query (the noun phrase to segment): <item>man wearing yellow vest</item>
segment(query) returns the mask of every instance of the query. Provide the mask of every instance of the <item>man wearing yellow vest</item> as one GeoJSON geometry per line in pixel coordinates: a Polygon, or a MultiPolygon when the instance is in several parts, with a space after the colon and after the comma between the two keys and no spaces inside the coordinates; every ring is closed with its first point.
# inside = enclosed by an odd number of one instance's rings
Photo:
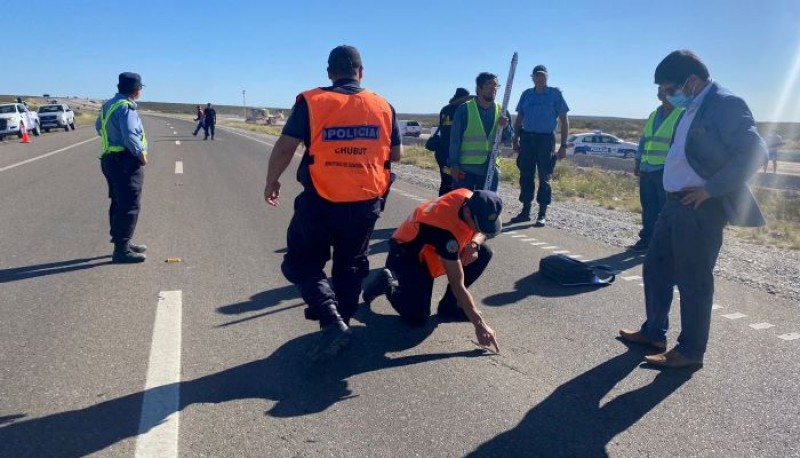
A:
{"type": "Polygon", "coordinates": [[[508,124],[508,118],[501,113],[501,105],[495,102],[498,85],[497,75],[483,71],[476,77],[476,97],[461,105],[456,109],[453,119],[450,137],[449,156],[448,160],[454,188],[464,188],[472,190],[483,189],[489,166],[496,167],[489,190],[496,191],[499,183],[499,170],[496,164],[489,164],[488,159],[492,151],[497,128],[504,129],[508,124]]]}
{"type": "Polygon", "coordinates": [[[392,235],[386,267],[368,280],[363,293],[364,302],[369,304],[377,297],[385,294],[393,307],[409,325],[421,326],[429,319],[434,278],[447,275],[448,286],[444,296],[438,303],[437,315],[444,321],[467,321],[472,322],[479,345],[499,351],[495,332],[487,323],[479,312],[475,301],[467,288],[481,276],[493,255],[491,248],[485,244],[486,236],[496,235],[501,229],[502,201],[496,193],[486,190],[472,191],[461,187],[419,206],[392,235]]]}
{"type": "Polygon", "coordinates": [[[125,71],[118,76],[118,93],[104,104],[98,116],[95,126],[102,142],[101,169],[107,181],[111,203],[109,211],[111,241],[114,245],[112,261],[116,263],[139,263],[145,260],[146,246],[131,243],[138,219],[144,174],[143,168],[147,163],[147,142],[142,123],[137,111],[135,100],[139,98],[143,87],[140,75],[125,71]]]}
{"type": "Polygon", "coordinates": [[[676,126],[683,112],[682,108],[674,108],[668,102],[664,93],[659,91],[657,95],[662,105],[653,111],[650,115],[639,143],[634,171],[635,175],[639,177],[639,191],[642,210],[642,228],[639,233],[639,240],[627,249],[639,253],[646,252],[651,239],[656,221],[666,199],[663,183],[663,171],[665,162],[674,134],[676,126]]]}
{"type": "Polygon", "coordinates": [[[264,195],[266,203],[278,207],[281,187],[280,177],[289,165],[297,147],[302,141],[305,151],[297,172],[297,178],[304,188],[293,203],[295,212],[287,230],[287,250],[281,268],[285,277],[299,288],[301,295],[309,307],[306,317],[319,320],[322,329],[320,337],[308,356],[313,360],[334,355],[347,345],[350,337],[349,322],[356,310],[363,280],[369,271],[368,256],[369,241],[390,183],[390,162],[398,161],[402,154],[402,145],[394,109],[383,97],[360,87],[363,71],[360,54],[356,48],[342,45],[335,48],[329,54],[327,72],[333,86],[309,90],[298,95],[291,114],[271,154],[264,195]],[[333,253],[332,282],[323,269],[333,253]]]}

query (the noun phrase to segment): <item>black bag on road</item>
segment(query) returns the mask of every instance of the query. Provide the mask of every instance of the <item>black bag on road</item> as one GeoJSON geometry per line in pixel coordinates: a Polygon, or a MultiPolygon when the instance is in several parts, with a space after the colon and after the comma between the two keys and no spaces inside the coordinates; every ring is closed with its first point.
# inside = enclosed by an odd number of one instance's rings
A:
{"type": "Polygon", "coordinates": [[[609,265],[589,263],[574,259],[562,254],[548,255],[540,260],[539,270],[542,275],[564,286],[598,285],[603,286],[609,285],[615,281],[615,272],[609,265]]]}

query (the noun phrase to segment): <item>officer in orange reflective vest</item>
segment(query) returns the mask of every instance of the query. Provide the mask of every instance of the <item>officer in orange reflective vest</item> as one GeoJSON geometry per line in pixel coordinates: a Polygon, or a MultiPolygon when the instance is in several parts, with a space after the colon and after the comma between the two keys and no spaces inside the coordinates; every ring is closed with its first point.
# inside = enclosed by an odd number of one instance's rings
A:
{"type": "Polygon", "coordinates": [[[484,320],[467,288],[479,278],[492,258],[492,250],[485,242],[487,236],[497,235],[501,229],[502,201],[496,193],[486,190],[472,191],[460,188],[419,206],[394,233],[390,241],[390,249],[385,268],[369,279],[363,293],[364,302],[369,304],[378,296],[385,294],[393,307],[410,325],[422,325],[429,319],[434,278],[446,274],[449,282],[445,295],[438,303],[437,316],[446,321],[469,321],[474,325],[478,343],[499,351],[495,332],[484,320]]]}
{"type": "Polygon", "coordinates": [[[295,212],[287,232],[287,250],[281,267],[284,276],[298,287],[309,308],[309,315],[319,319],[322,330],[319,340],[308,356],[313,360],[338,353],[350,340],[349,321],[356,311],[362,281],[369,272],[368,255],[369,241],[390,183],[390,162],[399,160],[402,154],[402,144],[393,107],[379,95],[360,87],[363,71],[360,54],[355,47],[342,45],[330,51],[327,71],[333,85],[304,92],[298,96],[290,116],[271,154],[264,195],[268,205],[278,206],[281,188],[280,177],[290,163],[297,146],[303,141],[305,149],[296,177],[305,188],[295,200],[295,212]],[[332,283],[328,279],[324,267],[333,252],[332,283]]]}

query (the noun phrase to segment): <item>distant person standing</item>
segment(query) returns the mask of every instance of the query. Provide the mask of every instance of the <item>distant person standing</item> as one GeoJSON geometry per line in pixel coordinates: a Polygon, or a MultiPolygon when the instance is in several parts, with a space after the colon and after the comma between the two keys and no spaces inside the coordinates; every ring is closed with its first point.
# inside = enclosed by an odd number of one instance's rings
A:
{"type": "Polygon", "coordinates": [[[763,172],[766,173],[769,161],[772,161],[773,165],[773,173],[777,173],[777,157],[779,148],[784,145],[784,141],[782,137],[776,133],[773,132],[767,137],[766,142],[768,150],[768,157],[763,166],[763,172]]]}
{"type": "Polygon", "coordinates": [[[203,129],[204,125],[204,112],[199,103],[196,107],[196,118],[193,120],[198,121],[198,123],[195,130],[194,129],[193,135],[196,136],[200,129],[203,129]]]}
{"type": "Polygon", "coordinates": [[[439,167],[440,175],[439,197],[453,189],[452,178],[449,173],[445,173],[448,162],[450,142],[450,138],[454,115],[456,110],[459,106],[472,98],[467,89],[458,87],[447,105],[442,108],[439,115],[439,121],[437,133],[440,139],[435,154],[435,158],[439,167]]]}
{"type": "Polygon", "coordinates": [[[657,97],[663,104],[650,114],[639,143],[636,158],[634,173],[639,179],[639,188],[640,202],[642,209],[642,228],[639,233],[639,240],[627,249],[639,253],[643,253],[647,251],[658,215],[665,202],[666,197],[663,184],[663,172],[664,166],[678,120],[683,112],[682,108],[674,108],[668,101],[662,91],[658,91],[657,97]]]}
{"type": "Polygon", "coordinates": [[[497,75],[483,71],[476,77],[476,97],[457,107],[454,114],[449,146],[449,156],[448,161],[453,181],[453,188],[465,188],[471,190],[483,189],[489,168],[494,166],[494,176],[488,190],[496,191],[499,183],[499,169],[496,162],[490,165],[489,158],[492,151],[497,129],[505,128],[508,124],[508,118],[502,115],[500,105],[495,100],[499,85],[497,75]]]}
{"type": "Polygon", "coordinates": [[[538,170],[539,188],[535,198],[539,206],[535,227],[545,226],[547,209],[553,199],[550,180],[557,160],[566,157],[566,146],[569,129],[568,114],[569,108],[559,88],[547,86],[548,70],[544,65],[536,65],[531,74],[535,87],[526,89],[521,95],[516,109],[517,115],[514,125],[513,149],[518,152],[516,164],[520,173],[520,194],[519,199],[522,204],[521,212],[508,222],[512,224],[531,220],[530,214],[535,191],[534,178],[538,170]],[[560,124],[560,146],[556,154],[555,150],[555,130],[560,124]]]}
{"type": "Polygon", "coordinates": [[[103,105],[95,124],[96,129],[101,138],[103,152],[100,158],[102,171],[107,181],[111,203],[109,211],[111,241],[114,245],[112,261],[116,263],[136,263],[145,261],[146,246],[131,243],[138,219],[144,174],[144,166],[148,163],[147,154],[147,142],[142,123],[137,111],[135,100],[139,98],[143,87],[139,74],[126,72],[119,74],[118,93],[103,105]]]}
{"type": "Polygon", "coordinates": [[[203,122],[205,135],[204,140],[208,140],[210,132],[211,140],[214,140],[216,119],[216,114],[215,110],[212,106],[211,103],[207,103],[206,107],[204,111],[203,122]]]}

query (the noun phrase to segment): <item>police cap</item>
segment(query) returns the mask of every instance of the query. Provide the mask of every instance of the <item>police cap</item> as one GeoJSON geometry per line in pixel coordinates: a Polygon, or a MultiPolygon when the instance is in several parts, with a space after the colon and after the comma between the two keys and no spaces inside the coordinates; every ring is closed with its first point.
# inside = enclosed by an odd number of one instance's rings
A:
{"type": "Polygon", "coordinates": [[[121,93],[128,94],[133,92],[138,89],[143,87],[141,77],[139,74],[131,72],[124,72],[119,74],[118,88],[121,93]]]}

